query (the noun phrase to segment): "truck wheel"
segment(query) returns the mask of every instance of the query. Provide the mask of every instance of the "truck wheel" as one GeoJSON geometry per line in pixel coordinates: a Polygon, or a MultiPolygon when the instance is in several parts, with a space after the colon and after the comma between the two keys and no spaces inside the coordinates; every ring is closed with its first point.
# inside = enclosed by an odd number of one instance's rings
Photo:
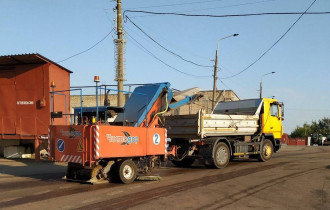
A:
{"type": "Polygon", "coordinates": [[[216,168],[220,169],[226,167],[228,164],[230,160],[230,152],[228,147],[226,143],[222,142],[220,142],[215,146],[213,156],[212,158],[206,158],[205,161],[205,166],[209,168],[216,168]]]}
{"type": "Polygon", "coordinates": [[[136,179],[137,169],[136,165],[135,164],[132,160],[126,160],[120,163],[119,164],[119,168],[118,172],[119,174],[119,178],[122,183],[127,184],[131,183],[136,179]]]}
{"type": "Polygon", "coordinates": [[[271,141],[267,139],[263,141],[261,151],[259,155],[258,156],[258,160],[261,162],[265,162],[271,159],[274,151],[273,145],[271,141]]]}
{"type": "Polygon", "coordinates": [[[180,161],[174,160],[172,160],[172,162],[175,166],[180,167],[189,167],[194,163],[195,159],[193,158],[184,158],[184,159],[180,161]]]}

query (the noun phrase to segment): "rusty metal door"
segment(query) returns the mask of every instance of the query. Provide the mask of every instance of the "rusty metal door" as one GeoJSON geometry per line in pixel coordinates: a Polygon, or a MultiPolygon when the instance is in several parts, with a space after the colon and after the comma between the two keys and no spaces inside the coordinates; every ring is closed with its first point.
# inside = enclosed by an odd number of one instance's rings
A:
{"type": "MultiPolygon", "coordinates": [[[[37,125],[36,121],[37,117],[37,107],[36,100],[42,98],[38,95],[43,91],[40,87],[42,83],[38,82],[38,78],[40,75],[41,69],[39,68],[26,66],[22,69],[17,70],[15,79],[16,83],[15,87],[16,89],[16,133],[22,135],[37,135],[37,125]]],[[[38,125],[42,126],[41,124],[38,125]]]]}
{"type": "Polygon", "coordinates": [[[11,69],[1,69],[0,67],[0,133],[3,134],[16,134],[16,98],[15,77],[15,70],[11,69]]]}

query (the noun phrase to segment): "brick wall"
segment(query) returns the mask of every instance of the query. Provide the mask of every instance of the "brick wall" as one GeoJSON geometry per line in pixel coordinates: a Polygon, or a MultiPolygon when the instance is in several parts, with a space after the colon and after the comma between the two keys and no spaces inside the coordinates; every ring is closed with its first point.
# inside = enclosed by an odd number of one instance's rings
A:
{"type": "MultiPolygon", "coordinates": [[[[212,103],[213,91],[201,91],[200,93],[205,96],[199,99],[199,100],[187,105],[185,105],[181,107],[176,110],[173,110],[168,113],[170,115],[176,115],[181,114],[179,115],[188,114],[193,114],[197,113],[202,107],[209,114],[212,110],[212,103]]],[[[226,90],[228,91],[218,91],[216,94],[216,101],[234,101],[239,100],[238,96],[232,91],[230,90],[226,90]]]]}
{"type": "MultiPolygon", "coordinates": [[[[82,98],[83,103],[82,104],[83,107],[91,107],[96,106],[96,96],[94,95],[83,95],[82,98]]],[[[76,107],[80,107],[80,95],[71,95],[70,98],[71,111],[73,114],[73,108],[76,107]]],[[[111,106],[117,106],[117,95],[114,95],[110,94],[109,97],[111,106]]],[[[98,102],[99,106],[103,106],[104,104],[104,95],[99,95],[98,100],[99,98],[98,102]]],[[[125,103],[126,101],[129,95],[125,95],[125,103]]]]}
{"type": "MultiPolygon", "coordinates": [[[[194,114],[198,112],[198,110],[202,108],[209,113],[211,112],[212,104],[212,98],[213,92],[211,91],[201,91],[200,93],[205,96],[201,98],[200,97],[199,101],[196,101],[188,105],[183,106],[175,110],[171,110],[168,114],[170,115],[187,114],[194,114]]],[[[232,91],[230,90],[223,91],[221,90],[217,92],[216,97],[216,101],[232,101],[239,100],[238,96],[232,91]]],[[[83,104],[82,102],[83,107],[87,107],[96,106],[96,99],[95,95],[84,95],[83,98],[83,104]]],[[[70,99],[71,111],[73,114],[73,107],[80,107],[80,96],[78,95],[71,95],[70,99]]],[[[113,94],[109,95],[110,101],[110,105],[113,106],[117,106],[117,95],[113,94]]],[[[104,102],[104,95],[100,95],[99,97],[99,101],[98,102],[100,106],[103,106],[104,102]]],[[[128,97],[127,93],[125,96],[126,101],[128,97]]]]}

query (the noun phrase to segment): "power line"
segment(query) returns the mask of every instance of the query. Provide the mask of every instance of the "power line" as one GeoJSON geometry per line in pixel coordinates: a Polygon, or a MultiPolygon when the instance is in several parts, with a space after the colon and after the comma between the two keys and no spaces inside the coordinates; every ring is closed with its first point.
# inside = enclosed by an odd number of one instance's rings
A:
{"type": "MultiPolygon", "coordinates": [[[[234,89],[230,87],[219,78],[217,79],[226,87],[230,90],[234,91],[234,89]]],[[[235,93],[236,95],[240,93],[238,93],[239,91],[238,92],[236,88],[235,93]]],[[[224,91],[224,88],[223,89],[224,91]]]]}
{"type": "Polygon", "coordinates": [[[275,1],[278,1],[276,0],[265,0],[261,1],[247,2],[246,3],[236,4],[228,5],[219,7],[215,7],[200,9],[191,10],[181,11],[183,12],[187,12],[202,11],[208,10],[219,9],[226,8],[235,7],[249,5],[263,3],[275,1]]]}
{"type": "Polygon", "coordinates": [[[218,18],[237,17],[257,16],[274,15],[301,15],[305,14],[310,15],[319,15],[330,14],[330,12],[329,11],[323,12],[283,12],[263,13],[258,13],[238,14],[219,15],[201,14],[188,14],[184,13],[166,12],[157,12],[138,10],[125,10],[124,13],[140,13],[156,15],[173,15],[177,16],[196,17],[205,17],[218,18]]]}
{"type": "MultiPolygon", "coordinates": [[[[176,55],[177,56],[187,62],[192,63],[199,66],[208,67],[214,67],[212,66],[206,66],[193,63],[195,62],[189,61],[188,61],[179,55],[169,50],[155,40],[145,32],[138,26],[127,16],[125,17],[137,28],[150,39],[158,45],[164,49],[172,54],[176,55]]],[[[221,83],[228,88],[231,89],[228,85],[227,85],[219,78],[218,78],[221,83]]],[[[130,34],[129,36],[131,37],[130,34]]],[[[220,71],[220,66],[219,69],[220,71]]]]}
{"type": "Polygon", "coordinates": [[[82,54],[94,48],[95,47],[107,38],[112,32],[114,28],[112,26],[112,30],[108,33],[100,40],[90,47],[85,50],[82,51],[66,58],[57,62],[58,63],[60,63],[68,60],[72,58],[82,54]]]}
{"type": "MultiPolygon", "coordinates": [[[[249,5],[256,4],[264,3],[269,2],[276,1],[278,0],[262,0],[264,1],[259,1],[249,2],[238,4],[233,4],[219,7],[215,7],[200,9],[190,10],[180,11],[183,12],[188,12],[201,11],[217,9],[227,8],[234,7],[249,5]]],[[[151,16],[149,15],[144,15],[142,16],[134,16],[131,18],[135,17],[134,18],[138,17],[142,17],[151,16]]]]}
{"type": "MultiPolygon", "coordinates": [[[[208,113],[209,110],[212,111],[212,109],[206,106],[199,104],[197,104],[197,103],[193,101],[194,102],[190,102],[193,104],[206,109],[208,113]]],[[[211,101],[213,100],[208,100],[211,101]]]]}
{"type": "MultiPolygon", "coordinates": [[[[220,64],[218,64],[222,67],[221,68],[220,67],[218,71],[219,73],[221,69],[222,71],[223,72],[228,71],[230,76],[232,74],[234,73],[229,69],[220,64]]],[[[245,83],[239,83],[239,87],[240,85],[242,89],[246,88],[249,86],[245,83]],[[241,86],[243,85],[244,87],[241,86]]],[[[222,79],[218,77],[218,81],[219,79],[221,83],[222,83],[227,87],[232,90],[228,85],[224,84],[225,83],[221,80],[222,79]]],[[[237,87],[237,83],[236,83],[232,81],[230,81],[231,84],[235,83],[237,87]]],[[[236,91],[237,93],[237,88],[236,91]]]]}
{"type": "Polygon", "coordinates": [[[307,13],[307,12],[313,5],[316,1],[317,0],[314,0],[310,5],[305,11],[305,12],[301,14],[297,20],[292,24],[280,38],[269,48],[258,58],[253,62],[241,71],[233,75],[226,77],[220,79],[227,79],[232,78],[241,74],[246,71],[264,57],[275,45],[281,41],[284,37],[294,26],[302,17],[303,15],[307,13]]]}
{"type": "Polygon", "coordinates": [[[127,33],[127,32],[126,30],[126,34],[134,41],[148,54],[152,57],[154,58],[168,67],[178,72],[187,76],[189,76],[197,78],[204,79],[212,77],[213,76],[206,76],[190,74],[180,70],[168,64],[159,58],[147,49],[135,39],[127,33]]]}
{"type": "Polygon", "coordinates": [[[188,60],[184,58],[180,55],[168,49],[158,42],[144,31],[143,29],[136,24],[127,16],[125,16],[131,23],[145,35],[151,40],[163,49],[172,54],[176,56],[182,60],[189,63],[200,67],[204,67],[209,68],[214,66],[212,66],[204,65],[196,63],[192,61],[188,60]]]}
{"type": "Polygon", "coordinates": [[[127,8],[128,9],[132,9],[147,8],[154,8],[163,7],[178,6],[184,5],[199,4],[204,3],[215,2],[224,1],[222,0],[210,0],[208,1],[200,1],[185,3],[168,4],[166,5],[159,5],[151,6],[143,7],[127,8]]]}
{"type": "MultiPolygon", "coordinates": [[[[208,61],[208,62],[210,61],[210,57],[205,57],[198,54],[197,55],[195,49],[194,52],[187,48],[182,46],[180,42],[175,41],[175,49],[183,51],[185,51],[185,53],[189,53],[190,55],[194,57],[198,57],[199,59],[203,59],[208,61]],[[179,48],[181,49],[178,49],[179,48]]],[[[155,31],[153,31],[153,34],[157,35],[160,39],[165,40],[163,41],[171,42],[173,46],[173,40],[169,40],[168,38],[169,38],[168,36],[164,36],[164,34],[162,33],[160,34],[155,31]]],[[[150,28],[150,25],[146,24],[148,25],[141,23],[140,21],[139,26],[141,26],[145,29],[151,30],[152,31],[154,29],[150,28]]],[[[149,39],[144,35],[143,35],[143,39],[149,39]]],[[[140,34],[136,33],[137,35],[141,37],[140,34]]],[[[134,18],[130,17],[132,21],[132,19],[134,18]]],[[[127,24],[126,27],[127,29],[127,24]]]]}
{"type": "Polygon", "coordinates": [[[319,112],[330,111],[330,109],[299,109],[289,108],[285,108],[286,110],[297,111],[306,111],[315,112],[319,112]]]}
{"type": "Polygon", "coordinates": [[[219,78],[218,79],[219,81],[230,90],[234,90],[231,88],[226,84],[219,78]]]}

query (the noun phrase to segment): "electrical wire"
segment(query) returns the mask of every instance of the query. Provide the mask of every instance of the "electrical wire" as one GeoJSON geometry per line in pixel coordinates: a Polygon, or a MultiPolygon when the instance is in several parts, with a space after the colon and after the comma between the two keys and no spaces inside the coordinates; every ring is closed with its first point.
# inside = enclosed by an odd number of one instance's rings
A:
{"type": "MultiPolygon", "coordinates": [[[[189,10],[181,11],[181,13],[186,12],[192,12],[201,11],[210,10],[219,9],[235,7],[243,6],[248,5],[264,3],[269,2],[276,1],[278,0],[264,0],[262,1],[246,2],[247,3],[236,4],[228,5],[219,7],[215,7],[200,9],[189,10]]],[[[133,16],[132,18],[142,17],[151,16],[149,15],[145,15],[141,16],[133,16]]],[[[142,8],[141,6],[140,8],[142,8]]]]}
{"type": "Polygon", "coordinates": [[[238,4],[227,5],[219,7],[215,7],[200,9],[191,10],[181,11],[184,12],[191,12],[202,11],[209,10],[220,9],[227,8],[236,7],[250,5],[263,3],[276,1],[278,0],[262,0],[264,1],[259,1],[249,2],[238,4]]]}
{"type": "MultiPolygon", "coordinates": [[[[233,74],[233,72],[229,69],[225,67],[224,66],[219,64],[220,66],[220,67],[218,71],[218,73],[219,73],[221,69],[223,73],[224,72],[227,71],[229,75],[233,74]]],[[[237,85],[241,87],[241,89],[245,89],[249,86],[245,83],[236,83],[234,81],[230,81],[231,84],[235,83],[236,86],[237,86],[237,85]]],[[[231,90],[235,90],[231,88],[226,84],[218,77],[217,79],[228,88],[231,90]]],[[[234,91],[238,92],[237,89],[234,91]]]]}
{"type": "MultiPolygon", "coordinates": [[[[198,104],[195,102],[190,102],[195,105],[206,109],[208,113],[209,110],[212,111],[212,109],[206,106],[198,104]]],[[[210,100],[208,101],[213,101],[211,100],[210,100]]]]}
{"type": "Polygon", "coordinates": [[[82,54],[86,52],[87,52],[92,49],[98,45],[103,41],[111,34],[114,29],[112,25],[112,30],[108,33],[100,40],[90,47],[85,50],[82,51],[66,58],[56,62],[56,63],[60,63],[68,60],[72,58],[82,54]]]}
{"type": "Polygon", "coordinates": [[[241,74],[249,69],[265,56],[269,51],[283,39],[286,35],[295,25],[303,16],[305,14],[306,14],[309,9],[313,6],[316,1],[317,0],[314,0],[305,11],[305,12],[301,14],[297,20],[292,24],[280,38],[260,56],[253,62],[241,71],[233,75],[226,77],[220,78],[223,79],[227,79],[232,78],[241,74]]]}
{"type": "Polygon", "coordinates": [[[289,108],[285,108],[285,110],[298,111],[305,111],[309,112],[307,111],[314,112],[325,112],[330,111],[330,109],[297,109],[289,108]]]}
{"type": "Polygon", "coordinates": [[[257,16],[274,15],[306,15],[304,14],[311,15],[321,15],[330,14],[330,12],[329,11],[321,12],[283,12],[263,13],[258,13],[240,14],[236,14],[220,15],[200,14],[188,14],[184,13],[166,12],[157,12],[138,10],[125,10],[124,13],[125,16],[125,13],[140,13],[156,15],[173,15],[177,16],[196,17],[205,17],[218,18],[237,17],[257,16]]]}
{"type": "Polygon", "coordinates": [[[231,88],[226,84],[219,78],[218,79],[219,81],[230,90],[234,90],[231,88]]]}
{"type": "Polygon", "coordinates": [[[206,79],[211,77],[213,76],[206,76],[190,74],[180,70],[168,64],[159,58],[147,49],[135,39],[130,35],[129,35],[126,30],[126,34],[137,44],[148,54],[152,57],[165,65],[170,68],[178,72],[187,76],[189,76],[202,79],[206,79]]]}
{"type": "Polygon", "coordinates": [[[202,67],[210,68],[211,66],[213,69],[213,66],[198,64],[192,61],[188,60],[184,58],[180,55],[168,49],[158,42],[144,31],[144,30],[135,23],[127,16],[125,16],[126,18],[127,19],[138,29],[151,40],[163,49],[179,58],[184,61],[197,66],[202,67]]]}
{"type": "Polygon", "coordinates": [[[159,5],[151,6],[143,7],[127,8],[128,9],[132,9],[147,8],[154,8],[163,7],[178,6],[184,5],[199,4],[204,3],[215,2],[224,1],[222,0],[211,0],[207,1],[198,1],[194,2],[182,3],[171,4],[163,5],[159,5]]]}
{"type": "MultiPolygon", "coordinates": [[[[185,51],[185,52],[190,54],[194,57],[198,57],[199,59],[203,59],[208,61],[208,62],[210,61],[210,57],[205,57],[198,54],[197,55],[195,51],[193,52],[191,51],[185,47],[181,46],[179,42],[175,42],[175,47],[181,49],[181,51],[185,51]]],[[[154,34],[160,37],[162,40],[170,42],[174,40],[169,40],[167,36],[163,36],[165,35],[162,33],[160,34],[155,31],[153,31],[153,35],[154,34]]],[[[145,29],[149,29],[147,30],[151,31],[154,29],[150,28],[150,25],[148,24],[144,24],[140,22],[139,25],[140,26],[141,26],[145,29]]],[[[144,34],[143,37],[147,39],[147,36],[146,38],[144,34]]],[[[126,24],[125,28],[128,28],[126,24]]],[[[132,17],[130,17],[131,19],[132,21],[132,17]]],[[[139,35],[138,33],[137,35],[139,35]]]]}

